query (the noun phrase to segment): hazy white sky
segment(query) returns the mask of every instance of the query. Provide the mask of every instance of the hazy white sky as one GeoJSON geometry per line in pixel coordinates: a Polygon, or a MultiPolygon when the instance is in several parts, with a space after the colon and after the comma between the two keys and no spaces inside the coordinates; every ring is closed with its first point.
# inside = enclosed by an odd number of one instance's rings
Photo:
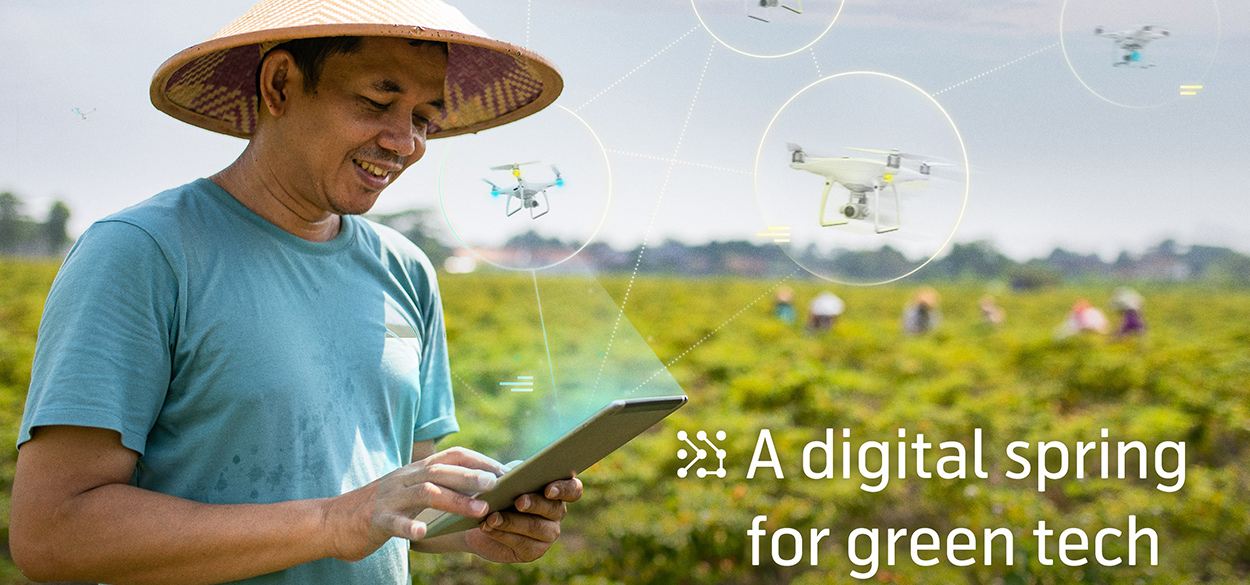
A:
{"type": "MultiPolygon", "coordinates": [[[[1167,236],[1189,243],[1227,245],[1250,253],[1250,196],[1243,167],[1249,157],[1250,9],[1244,2],[1218,4],[1133,1],[989,0],[957,3],[913,0],[805,1],[802,16],[777,11],[770,24],[748,19],[738,0],[598,0],[472,0],[457,3],[469,17],[497,38],[531,46],[560,65],[567,84],[559,105],[520,133],[529,141],[510,161],[498,148],[505,132],[432,143],[429,154],[384,195],[378,210],[439,206],[439,168],[446,154],[444,196],[489,199],[489,167],[532,155],[545,161],[531,172],[541,180],[555,162],[570,183],[567,191],[552,191],[552,217],[505,224],[488,203],[481,223],[463,217],[457,230],[470,244],[483,245],[530,228],[565,238],[597,238],[622,247],[671,237],[691,241],[759,238],[767,223],[756,198],[755,157],[776,167],[760,181],[790,173],[784,135],[764,138],[770,121],[802,89],[826,77],[858,71],[889,74],[901,82],[875,83],[866,75],[845,75],[817,84],[777,118],[811,122],[804,147],[842,156],[848,146],[909,150],[955,144],[958,129],[971,167],[967,203],[955,240],[989,239],[1017,258],[1046,253],[1054,246],[1109,255],[1123,248],[1139,250],[1167,236]],[[1130,29],[1148,23],[1170,27],[1174,35],[1145,49],[1154,69],[1113,68],[1110,41],[1093,36],[1094,25],[1130,29]],[[610,164],[611,202],[600,230],[597,201],[607,201],[608,170],[600,154],[586,159],[601,143],[610,164]],[[1179,98],[1179,83],[1204,85],[1196,97],[1179,98]],[[745,56],[787,52],[811,43],[811,47],[777,59],[745,56]],[[924,95],[930,93],[955,124],[947,119],[924,95]]],[[[147,98],[151,73],[170,55],[205,38],[246,10],[251,0],[220,0],[210,3],[6,0],[0,6],[0,185],[30,201],[28,212],[39,216],[54,197],[67,200],[74,211],[73,230],[151,195],[222,168],[240,152],[244,143],[187,126],[154,110],[147,98]]],[[[944,208],[924,216],[957,218],[964,186],[958,182],[915,197],[944,208]]],[[[876,236],[836,236],[796,226],[831,246],[876,247],[876,236]]],[[[795,205],[817,205],[821,181],[807,194],[789,194],[795,205]]]]}

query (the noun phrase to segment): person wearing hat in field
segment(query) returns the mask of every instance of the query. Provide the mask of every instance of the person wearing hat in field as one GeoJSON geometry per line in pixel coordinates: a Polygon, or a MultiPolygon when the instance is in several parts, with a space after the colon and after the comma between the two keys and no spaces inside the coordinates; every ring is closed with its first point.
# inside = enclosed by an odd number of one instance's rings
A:
{"type": "Polygon", "coordinates": [[[583,492],[578,479],[554,482],[541,493],[520,496],[513,511],[486,515],[485,503],[468,495],[490,489],[504,466],[468,449],[435,450],[435,441],[456,430],[439,289],[429,259],[398,233],[359,217],[402,172],[425,154],[426,140],[478,131],[524,117],[552,103],[563,87],[558,71],[540,55],[493,40],[440,0],[266,0],[209,40],[174,56],[157,70],[150,90],[155,107],[195,126],[250,140],[239,158],[220,173],[162,193],[92,225],[71,250],[49,295],[39,333],[12,494],[10,545],[14,561],[33,580],[126,583],[408,583],[408,547],[429,552],[468,551],[498,562],[530,561],[542,555],[557,537],[566,507],[583,492]],[[474,530],[427,540],[417,514],[429,507],[484,519],[474,530]]]}

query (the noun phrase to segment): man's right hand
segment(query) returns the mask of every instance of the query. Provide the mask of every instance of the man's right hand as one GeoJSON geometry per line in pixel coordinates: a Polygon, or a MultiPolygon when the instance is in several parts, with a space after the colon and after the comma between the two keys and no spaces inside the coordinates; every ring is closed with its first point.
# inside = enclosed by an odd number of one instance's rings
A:
{"type": "Polygon", "coordinates": [[[425,536],[426,526],[414,518],[425,509],[431,508],[474,518],[484,517],[488,511],[487,503],[470,495],[487,491],[494,487],[497,477],[507,471],[505,467],[493,459],[471,450],[457,447],[439,452],[403,467],[366,486],[327,501],[325,527],[333,537],[333,556],[342,560],[353,561],[363,559],[394,537],[417,540],[425,536]]]}

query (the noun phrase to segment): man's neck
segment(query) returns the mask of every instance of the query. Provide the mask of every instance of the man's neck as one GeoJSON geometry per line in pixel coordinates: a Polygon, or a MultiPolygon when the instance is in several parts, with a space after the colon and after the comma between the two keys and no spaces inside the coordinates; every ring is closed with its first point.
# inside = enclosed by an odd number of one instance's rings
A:
{"type": "Polygon", "coordinates": [[[254,144],[250,144],[234,163],[209,178],[250,210],[274,225],[300,238],[315,242],[326,242],[337,236],[341,228],[341,215],[319,208],[300,195],[276,173],[271,165],[264,164],[254,151],[254,144]]]}

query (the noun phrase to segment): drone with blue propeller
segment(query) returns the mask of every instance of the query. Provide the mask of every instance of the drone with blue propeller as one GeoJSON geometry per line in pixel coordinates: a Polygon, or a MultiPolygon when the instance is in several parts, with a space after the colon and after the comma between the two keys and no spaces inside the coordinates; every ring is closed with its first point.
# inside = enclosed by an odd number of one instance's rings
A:
{"type": "Polygon", "coordinates": [[[509,188],[501,187],[486,179],[482,180],[491,186],[491,195],[495,197],[506,194],[505,208],[506,216],[510,217],[523,209],[528,210],[532,219],[536,219],[545,215],[550,211],[550,205],[547,197],[546,190],[553,186],[560,187],[564,186],[564,181],[558,169],[554,165],[550,166],[555,176],[554,180],[547,182],[538,182],[528,181],[523,179],[520,167],[541,162],[539,161],[523,162],[491,167],[491,171],[510,171],[517,181],[516,185],[509,188]]]}
{"type": "Polygon", "coordinates": [[[1171,34],[1168,30],[1152,25],[1146,25],[1134,30],[1128,30],[1116,32],[1107,32],[1100,26],[1095,28],[1096,35],[1112,39],[1116,48],[1122,53],[1120,60],[1113,62],[1113,66],[1125,66],[1141,68],[1153,67],[1153,63],[1142,62],[1141,52],[1150,42],[1164,38],[1171,34]]]}

